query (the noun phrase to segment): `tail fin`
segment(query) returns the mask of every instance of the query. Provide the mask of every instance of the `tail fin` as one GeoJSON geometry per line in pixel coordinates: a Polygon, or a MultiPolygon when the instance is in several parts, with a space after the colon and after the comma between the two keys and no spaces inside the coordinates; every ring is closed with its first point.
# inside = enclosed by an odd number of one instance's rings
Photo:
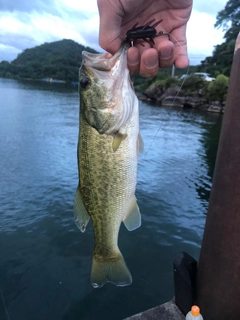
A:
{"type": "Polygon", "coordinates": [[[97,261],[93,255],[93,258],[91,276],[91,280],[93,288],[99,288],[103,286],[106,282],[110,282],[118,286],[126,286],[131,284],[132,282],[132,278],[130,273],[127,267],[123,257],[119,251],[119,255],[118,259],[114,260],[107,261],[107,260],[97,261]]]}

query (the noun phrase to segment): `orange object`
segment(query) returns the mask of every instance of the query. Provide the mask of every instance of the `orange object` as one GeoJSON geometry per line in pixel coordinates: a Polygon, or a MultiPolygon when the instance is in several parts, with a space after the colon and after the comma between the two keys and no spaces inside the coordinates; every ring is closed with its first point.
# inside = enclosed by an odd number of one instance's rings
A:
{"type": "Polygon", "coordinates": [[[191,311],[192,315],[196,316],[200,315],[200,308],[198,306],[194,305],[191,307],[191,311]]]}

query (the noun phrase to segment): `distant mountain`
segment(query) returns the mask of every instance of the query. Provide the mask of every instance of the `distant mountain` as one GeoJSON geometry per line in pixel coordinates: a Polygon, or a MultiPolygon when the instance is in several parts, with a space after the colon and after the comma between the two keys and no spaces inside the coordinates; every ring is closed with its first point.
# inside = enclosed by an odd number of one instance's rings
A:
{"type": "Polygon", "coordinates": [[[29,49],[24,50],[17,58],[10,63],[6,61],[2,61],[0,64],[0,77],[13,78],[37,79],[50,78],[71,82],[72,81],[78,81],[78,72],[82,59],[82,51],[87,51],[93,53],[99,53],[90,47],[86,47],[75,42],[73,40],[63,39],[64,40],[49,43],[45,43],[39,46],[29,49]]]}

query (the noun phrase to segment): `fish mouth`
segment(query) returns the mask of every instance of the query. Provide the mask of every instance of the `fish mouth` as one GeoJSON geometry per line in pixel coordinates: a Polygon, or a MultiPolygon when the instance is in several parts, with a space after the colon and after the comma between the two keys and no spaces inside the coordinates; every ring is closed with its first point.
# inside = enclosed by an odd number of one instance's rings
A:
{"type": "MultiPolygon", "coordinates": [[[[85,65],[91,69],[96,76],[98,75],[98,71],[109,72],[111,73],[111,77],[116,77],[116,75],[121,68],[125,67],[125,63],[127,68],[127,50],[129,46],[128,44],[124,43],[123,43],[117,52],[112,56],[112,55],[108,53],[98,54],[90,53],[86,51],[82,51],[82,65],[85,65]]],[[[101,75],[102,77],[102,72],[101,75]]]]}
{"type": "Polygon", "coordinates": [[[82,65],[80,71],[80,76],[87,76],[92,84],[92,91],[89,92],[95,97],[95,103],[98,103],[98,98],[102,97],[99,101],[101,103],[97,108],[97,113],[93,109],[94,115],[89,116],[88,120],[90,125],[94,127],[100,133],[111,134],[119,131],[122,125],[128,121],[132,112],[134,104],[134,91],[131,86],[129,72],[127,65],[127,52],[129,45],[124,42],[117,52],[113,56],[109,53],[95,54],[83,51],[82,56],[82,65]]]}

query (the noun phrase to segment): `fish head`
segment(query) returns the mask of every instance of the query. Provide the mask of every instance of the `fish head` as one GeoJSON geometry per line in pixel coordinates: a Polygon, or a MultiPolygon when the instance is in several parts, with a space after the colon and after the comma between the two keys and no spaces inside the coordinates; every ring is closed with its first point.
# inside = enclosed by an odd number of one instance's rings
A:
{"type": "Polygon", "coordinates": [[[80,106],[80,112],[89,125],[93,127],[101,134],[110,134],[118,132],[121,127],[128,121],[132,113],[134,100],[136,97],[131,83],[127,66],[127,46],[123,45],[113,57],[109,53],[99,54],[94,54],[84,51],[82,54],[82,63],[79,74],[80,106]]]}

